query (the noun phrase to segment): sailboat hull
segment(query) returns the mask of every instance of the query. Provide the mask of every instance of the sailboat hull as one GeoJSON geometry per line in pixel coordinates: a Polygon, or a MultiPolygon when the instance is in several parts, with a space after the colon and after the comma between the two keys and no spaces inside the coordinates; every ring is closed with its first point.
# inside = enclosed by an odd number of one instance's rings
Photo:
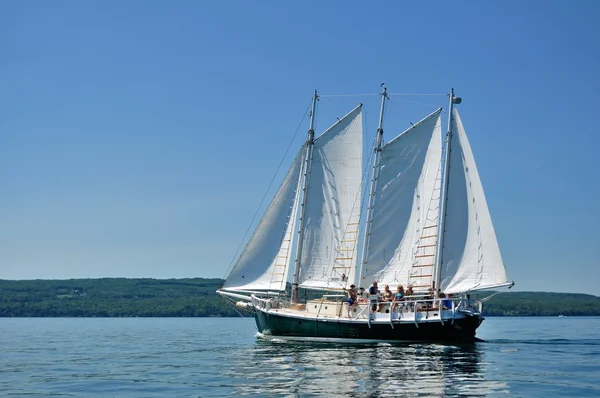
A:
{"type": "Polygon", "coordinates": [[[279,313],[270,312],[257,309],[255,313],[256,322],[258,329],[263,335],[283,338],[292,340],[353,341],[417,341],[440,342],[471,342],[476,341],[475,332],[483,319],[478,316],[467,316],[451,321],[421,322],[417,323],[397,321],[393,322],[373,321],[369,323],[365,320],[358,321],[341,318],[335,319],[317,319],[305,317],[294,317],[279,313]]]}

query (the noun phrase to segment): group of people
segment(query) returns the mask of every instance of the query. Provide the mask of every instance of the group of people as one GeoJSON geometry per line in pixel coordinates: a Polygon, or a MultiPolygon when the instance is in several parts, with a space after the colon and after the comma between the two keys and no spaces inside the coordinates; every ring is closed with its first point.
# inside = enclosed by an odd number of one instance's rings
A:
{"type": "MultiPolygon", "coordinates": [[[[398,285],[395,292],[391,292],[389,285],[385,285],[383,292],[380,292],[377,281],[373,281],[371,285],[363,294],[362,300],[359,300],[359,294],[354,284],[351,285],[349,289],[344,289],[348,295],[347,304],[348,302],[348,312],[350,316],[351,307],[355,306],[359,301],[370,302],[371,306],[371,313],[380,312],[382,311],[387,302],[392,303],[391,312],[395,311],[398,306],[401,302],[414,295],[413,286],[411,285],[405,290],[402,284],[398,285]]],[[[446,296],[444,293],[440,292],[439,297],[444,308],[448,309],[452,309],[452,302],[450,299],[451,295],[446,296]]],[[[432,300],[434,296],[433,289],[430,289],[431,297],[432,300]]]]}
{"type": "Polygon", "coordinates": [[[409,285],[405,292],[404,286],[402,284],[398,285],[395,292],[391,292],[389,285],[385,285],[382,293],[379,290],[377,281],[373,281],[368,290],[369,296],[369,300],[371,304],[371,312],[381,312],[386,302],[392,302],[392,311],[395,311],[398,305],[408,297],[412,296],[414,294],[412,285],[409,285]]]}
{"type": "MultiPolygon", "coordinates": [[[[395,293],[390,290],[389,285],[385,285],[384,290],[380,295],[377,281],[374,281],[365,293],[366,297],[363,298],[362,301],[371,303],[371,312],[381,312],[386,302],[393,302],[392,311],[394,311],[400,302],[406,299],[406,297],[413,295],[413,289],[411,284],[405,292],[403,285],[398,285],[395,293]]],[[[348,293],[348,297],[347,301],[349,308],[355,305],[359,302],[359,294],[354,284],[352,284],[349,289],[344,289],[348,293]]]]}

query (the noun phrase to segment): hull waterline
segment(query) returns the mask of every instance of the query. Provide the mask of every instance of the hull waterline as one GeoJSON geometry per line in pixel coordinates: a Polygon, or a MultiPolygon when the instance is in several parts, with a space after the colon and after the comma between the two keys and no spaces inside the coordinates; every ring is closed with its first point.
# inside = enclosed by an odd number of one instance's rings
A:
{"type": "Polygon", "coordinates": [[[290,340],[299,340],[353,342],[414,341],[439,342],[474,342],[479,340],[475,337],[476,330],[483,320],[480,316],[468,316],[449,322],[420,322],[416,324],[412,322],[380,322],[352,321],[345,319],[321,319],[293,317],[278,313],[273,313],[255,310],[255,319],[259,332],[267,336],[278,337],[290,340]]]}

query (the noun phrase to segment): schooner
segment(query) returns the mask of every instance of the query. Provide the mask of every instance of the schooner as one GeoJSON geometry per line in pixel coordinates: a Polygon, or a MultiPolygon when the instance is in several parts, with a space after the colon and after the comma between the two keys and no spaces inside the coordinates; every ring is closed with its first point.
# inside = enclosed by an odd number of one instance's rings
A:
{"type": "Polygon", "coordinates": [[[308,134],[265,213],[217,294],[254,313],[260,335],[294,340],[339,341],[474,341],[476,330],[483,320],[482,303],[497,290],[515,284],[508,280],[475,161],[462,122],[455,105],[462,101],[450,90],[447,131],[442,142],[441,107],[393,139],[384,143],[383,124],[388,93],[384,86],[372,162],[366,211],[362,211],[363,153],[363,105],[358,105],[319,136],[315,137],[315,111],[319,97],[315,91],[312,101],[308,134]],[[371,286],[373,280],[394,290],[400,285],[407,290],[404,296],[385,301],[371,286]],[[358,286],[358,301],[346,300],[350,286],[358,286]]]}

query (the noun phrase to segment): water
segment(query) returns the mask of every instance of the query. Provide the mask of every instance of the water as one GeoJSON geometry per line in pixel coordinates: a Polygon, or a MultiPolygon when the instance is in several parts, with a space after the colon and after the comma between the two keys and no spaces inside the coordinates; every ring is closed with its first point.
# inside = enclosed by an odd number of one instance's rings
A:
{"type": "Polygon", "coordinates": [[[346,345],[270,342],[257,339],[253,320],[237,318],[16,318],[0,318],[0,396],[146,397],[196,397],[252,395],[265,396],[484,396],[563,397],[567,396],[600,397],[600,317],[549,318],[487,318],[477,334],[488,342],[471,345],[399,344],[346,345]]]}

